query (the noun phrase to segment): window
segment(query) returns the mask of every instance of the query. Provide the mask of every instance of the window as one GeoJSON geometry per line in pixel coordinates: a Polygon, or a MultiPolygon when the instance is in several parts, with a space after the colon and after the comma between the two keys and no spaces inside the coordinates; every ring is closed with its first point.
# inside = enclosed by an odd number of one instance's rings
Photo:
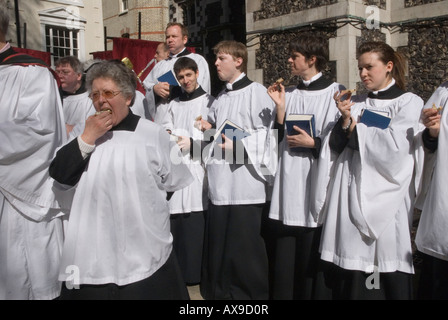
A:
{"type": "Polygon", "coordinates": [[[121,12],[123,13],[128,11],[129,9],[129,7],[128,0],[121,0],[121,12]]]}
{"type": "Polygon", "coordinates": [[[77,7],[64,7],[59,7],[43,10],[38,12],[40,20],[42,42],[42,50],[51,53],[51,62],[54,67],[54,61],[61,57],[71,55],[76,56],[82,60],[86,60],[85,39],[85,27],[87,23],[86,19],[81,16],[77,7]]]}
{"type": "Polygon", "coordinates": [[[46,51],[52,53],[52,65],[54,65],[54,61],[58,60],[59,58],[71,55],[79,57],[79,30],[73,29],[68,29],[64,27],[55,26],[51,26],[47,25],[45,28],[46,51]]]}

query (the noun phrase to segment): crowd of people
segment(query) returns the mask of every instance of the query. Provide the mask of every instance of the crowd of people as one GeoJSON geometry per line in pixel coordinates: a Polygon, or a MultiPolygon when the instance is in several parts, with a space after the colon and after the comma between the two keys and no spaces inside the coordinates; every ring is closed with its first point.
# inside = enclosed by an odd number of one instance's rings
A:
{"type": "Polygon", "coordinates": [[[448,83],[442,84],[426,103],[414,93],[406,91],[404,57],[383,42],[366,42],[356,49],[360,79],[368,94],[356,94],[323,74],[328,61],[328,40],[310,33],[301,33],[289,43],[291,74],[300,78],[296,87],[286,87],[280,80],[267,88],[247,78],[248,51],[243,43],[226,39],[214,46],[216,72],[226,87],[215,97],[210,94],[210,75],[208,63],[201,55],[187,51],[188,31],[181,23],[168,23],[165,42],[160,46],[157,59],[166,48],[169,54],[159,60],[144,81],[145,96],[137,90],[137,75],[120,61],[96,61],[86,70],[76,57],[64,57],[56,62],[55,71],[37,59],[16,53],[6,41],[9,20],[4,6],[0,6],[0,265],[0,299],[20,300],[55,299],[67,300],[110,299],[189,300],[188,286],[199,285],[204,300],[241,300],[440,299],[448,299],[448,206],[445,195],[444,147],[448,83]],[[422,210],[415,243],[424,260],[416,289],[411,230],[415,209],[422,210]],[[313,135],[297,124],[288,129],[289,117],[297,115],[313,115],[313,135]],[[384,128],[362,122],[366,109],[390,120],[384,128]],[[176,76],[177,85],[157,80],[171,71],[176,76]]]}

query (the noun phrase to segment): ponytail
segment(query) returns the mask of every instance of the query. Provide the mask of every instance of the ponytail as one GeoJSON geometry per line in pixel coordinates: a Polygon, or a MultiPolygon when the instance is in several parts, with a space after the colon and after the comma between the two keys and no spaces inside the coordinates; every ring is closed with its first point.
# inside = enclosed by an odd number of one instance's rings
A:
{"type": "Polygon", "coordinates": [[[397,86],[404,91],[406,90],[406,59],[402,53],[396,51],[394,54],[394,66],[392,71],[392,75],[393,77],[396,81],[397,86]]]}

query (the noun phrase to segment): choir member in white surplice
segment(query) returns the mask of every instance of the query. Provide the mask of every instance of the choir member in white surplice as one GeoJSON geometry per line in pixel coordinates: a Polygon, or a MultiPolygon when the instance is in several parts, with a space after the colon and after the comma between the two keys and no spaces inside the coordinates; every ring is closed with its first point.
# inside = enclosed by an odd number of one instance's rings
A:
{"type": "MultiPolygon", "coordinates": [[[[62,288],[61,299],[188,299],[188,293],[172,247],[172,236],[170,232],[168,203],[167,198],[173,192],[189,185],[193,179],[188,169],[180,160],[180,151],[176,143],[170,143],[170,137],[162,127],[132,114],[129,108],[135,97],[137,81],[135,74],[119,61],[108,61],[97,64],[88,72],[86,84],[97,113],[87,119],[84,131],[76,138],[59,150],[50,168],[50,173],[59,183],[74,187],[74,194],[63,251],[59,279],[65,282],[62,288]]],[[[75,127],[72,136],[78,135],[75,127]]]]}
{"type": "Polygon", "coordinates": [[[201,120],[202,130],[209,130],[212,123],[218,128],[228,119],[242,128],[250,135],[234,142],[231,136],[222,135],[211,143],[203,153],[206,157],[206,166],[209,182],[209,197],[211,201],[206,218],[206,234],[204,246],[204,261],[201,285],[201,293],[205,299],[268,299],[268,262],[264,240],[261,235],[262,218],[267,206],[267,176],[272,174],[263,165],[266,138],[274,107],[265,87],[249,80],[245,73],[247,66],[247,47],[241,43],[234,41],[222,41],[214,49],[217,59],[215,64],[220,79],[226,82],[226,89],[219,94],[211,108],[207,121],[201,120]]]}
{"type": "Polygon", "coordinates": [[[412,299],[413,253],[411,243],[411,229],[416,191],[413,175],[421,171],[422,164],[415,155],[422,151],[422,145],[416,138],[423,128],[419,121],[423,103],[422,99],[414,94],[405,91],[404,58],[384,42],[367,42],[358,47],[358,62],[360,77],[365,88],[369,91],[368,95],[355,96],[350,99],[343,99],[344,91],[335,97],[342,116],[323,145],[319,165],[323,166],[318,172],[330,170],[331,153],[340,154],[334,164],[330,185],[321,181],[320,186],[325,186],[317,194],[315,208],[316,218],[324,223],[320,248],[321,258],[329,269],[327,274],[331,283],[334,299],[412,299]],[[387,114],[392,120],[386,129],[365,125],[359,117],[364,108],[387,114]]]}
{"type": "Polygon", "coordinates": [[[326,39],[310,34],[302,34],[291,42],[289,47],[291,55],[288,61],[291,66],[292,75],[302,77],[298,87],[285,90],[282,84],[274,84],[267,90],[276,104],[276,115],[274,128],[278,130],[280,158],[273,190],[268,223],[273,243],[268,246],[271,269],[272,298],[281,300],[300,299],[325,299],[326,286],[321,286],[325,292],[319,291],[318,266],[320,258],[318,251],[322,226],[314,220],[311,209],[313,195],[310,191],[313,177],[317,168],[317,159],[319,155],[321,142],[335,124],[340,116],[334,99],[334,94],[346,88],[326,78],[321,71],[325,69],[328,59],[328,45],[326,39]],[[285,119],[289,114],[314,115],[315,121],[315,136],[311,137],[306,131],[296,127],[297,135],[288,135],[285,126],[285,119]],[[303,151],[295,151],[294,147],[304,147],[303,151]]]}
{"type": "Polygon", "coordinates": [[[72,130],[74,126],[85,123],[86,119],[96,112],[92,102],[88,95],[85,84],[83,65],[76,56],[67,56],[56,61],[55,65],[55,69],[60,78],[62,91],[64,116],[68,132],[72,130]]]}
{"type": "Polygon", "coordinates": [[[5,40],[9,20],[5,2],[0,0],[0,223],[0,300],[45,300],[58,298],[60,291],[60,284],[58,280],[58,271],[63,239],[63,223],[59,216],[61,209],[58,198],[52,189],[54,184],[48,173],[48,168],[57,148],[66,142],[66,133],[60,96],[55,74],[41,61],[25,55],[17,54],[5,40]]]}
{"type": "Polygon", "coordinates": [[[423,111],[422,120],[426,127],[422,137],[426,153],[424,176],[424,181],[429,181],[429,185],[422,190],[426,193],[415,241],[418,250],[423,259],[418,286],[417,299],[427,299],[444,300],[448,299],[448,207],[447,198],[448,190],[446,181],[448,176],[448,167],[446,163],[448,156],[447,142],[448,134],[448,121],[446,109],[448,108],[448,81],[438,88],[427,102],[423,111]]]}
{"type": "Polygon", "coordinates": [[[173,245],[186,283],[190,285],[200,283],[204,230],[204,214],[208,206],[208,198],[207,177],[204,164],[202,160],[202,152],[201,148],[204,138],[204,134],[194,123],[201,118],[206,119],[214,98],[205,92],[197,81],[199,74],[198,66],[195,61],[187,57],[178,58],[174,66],[174,71],[182,87],[182,95],[169,103],[167,116],[162,122],[163,127],[171,132],[172,136],[177,142],[183,153],[183,160],[195,179],[191,185],[175,193],[169,202],[171,217],[171,231],[173,235],[173,245]]]}
{"type": "Polygon", "coordinates": [[[179,23],[169,23],[165,31],[166,41],[170,51],[170,55],[168,59],[158,62],[145,79],[143,83],[146,91],[146,95],[154,121],[158,123],[164,119],[168,109],[169,102],[180,95],[181,91],[180,86],[172,86],[164,82],[160,83],[157,79],[169,71],[173,69],[174,64],[178,58],[185,56],[191,58],[198,64],[199,72],[198,82],[207,93],[210,93],[211,87],[209,68],[208,64],[204,57],[198,54],[190,52],[185,46],[188,41],[188,29],[183,25],[179,23]]]}

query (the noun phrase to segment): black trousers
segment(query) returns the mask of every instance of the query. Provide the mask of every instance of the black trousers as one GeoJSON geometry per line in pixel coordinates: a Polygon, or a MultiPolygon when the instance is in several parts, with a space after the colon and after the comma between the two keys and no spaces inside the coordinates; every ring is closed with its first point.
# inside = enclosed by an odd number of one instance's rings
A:
{"type": "Polygon", "coordinates": [[[270,277],[271,299],[276,300],[324,300],[331,299],[331,291],[325,282],[325,276],[321,267],[319,248],[322,227],[316,228],[310,228],[284,225],[281,221],[268,219],[266,228],[269,235],[264,238],[269,239],[268,251],[270,270],[270,277]]]}
{"type": "Polygon", "coordinates": [[[93,285],[81,285],[79,289],[68,290],[64,282],[59,300],[189,300],[189,295],[182,276],[174,251],[165,264],[150,277],[132,284],[121,286],[115,284],[93,285]]]}
{"type": "Polygon", "coordinates": [[[329,279],[328,283],[331,287],[333,300],[413,300],[413,275],[401,272],[379,273],[376,278],[371,274],[360,271],[343,269],[331,263],[322,261],[323,268],[325,271],[326,279],[329,279]]]}
{"type": "Polygon", "coordinates": [[[422,300],[448,300],[448,261],[436,258],[423,253],[419,252],[419,254],[423,259],[421,273],[418,282],[417,299],[422,300]]]}
{"type": "Polygon", "coordinates": [[[268,262],[265,243],[261,233],[262,218],[266,208],[266,204],[253,205],[216,206],[210,203],[206,218],[206,224],[203,267],[200,289],[204,299],[235,300],[267,300],[269,296],[268,275],[268,262]]]}
{"type": "Polygon", "coordinates": [[[205,225],[205,221],[204,212],[193,212],[195,213],[181,214],[172,214],[170,220],[171,228],[171,232],[173,236],[173,248],[176,254],[183,277],[187,285],[195,285],[200,283],[201,275],[202,259],[205,225]]]}

